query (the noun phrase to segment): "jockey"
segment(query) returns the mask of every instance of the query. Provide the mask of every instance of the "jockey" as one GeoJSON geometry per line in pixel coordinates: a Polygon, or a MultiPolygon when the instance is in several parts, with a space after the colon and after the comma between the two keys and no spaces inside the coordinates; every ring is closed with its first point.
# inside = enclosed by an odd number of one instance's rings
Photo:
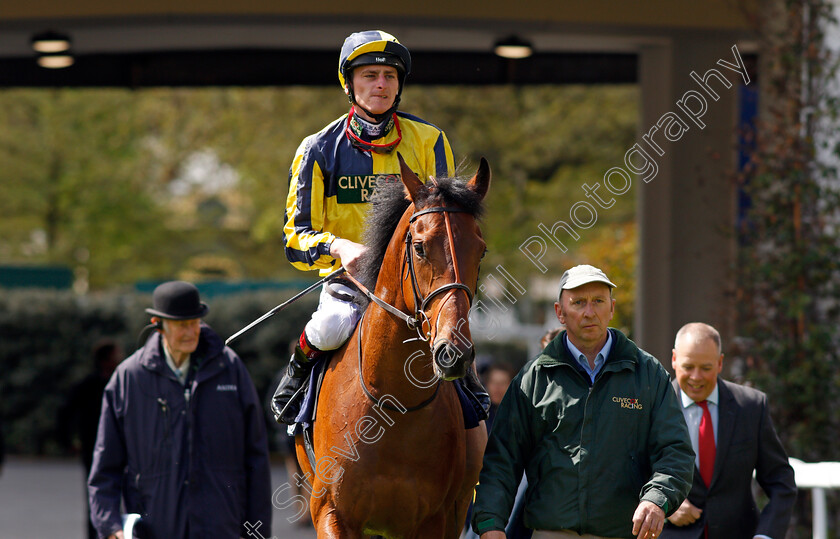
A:
{"type": "MultiPolygon", "coordinates": [[[[400,175],[397,149],[419,178],[453,176],[454,170],[452,150],[443,131],[422,119],[397,110],[406,77],[411,71],[411,54],[394,36],[382,31],[362,31],[347,37],[341,50],[338,69],[339,81],[350,102],[350,111],[301,143],[290,168],[290,183],[285,215],[284,238],[286,257],[299,270],[319,270],[321,276],[327,276],[343,266],[351,275],[356,273],[359,258],[366,249],[361,243],[368,203],[377,180],[400,175]]],[[[363,311],[356,300],[360,293],[352,284],[339,278],[322,288],[318,308],[306,325],[273,399],[272,406],[277,422],[293,424],[299,412],[301,395],[297,394],[314,363],[347,342],[363,311]]],[[[465,384],[475,398],[473,406],[480,420],[486,418],[489,398],[471,368],[465,384]]]]}

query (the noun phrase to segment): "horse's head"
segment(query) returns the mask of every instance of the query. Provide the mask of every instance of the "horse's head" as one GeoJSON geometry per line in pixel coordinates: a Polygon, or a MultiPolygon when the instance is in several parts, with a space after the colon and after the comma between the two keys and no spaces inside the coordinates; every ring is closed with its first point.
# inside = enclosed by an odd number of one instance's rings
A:
{"type": "Polygon", "coordinates": [[[400,155],[401,179],[414,206],[406,239],[406,262],[402,280],[403,293],[407,303],[413,301],[413,308],[422,321],[422,332],[428,335],[434,361],[435,371],[441,379],[450,380],[463,377],[470,366],[475,354],[469,328],[468,318],[472,300],[476,290],[480,263],[486,248],[476,217],[476,212],[489,187],[491,175],[487,161],[482,158],[477,173],[464,185],[456,186],[462,190],[466,189],[474,207],[469,207],[455,195],[456,184],[449,185],[449,189],[440,188],[434,178],[425,186],[410,169],[400,155]]]}

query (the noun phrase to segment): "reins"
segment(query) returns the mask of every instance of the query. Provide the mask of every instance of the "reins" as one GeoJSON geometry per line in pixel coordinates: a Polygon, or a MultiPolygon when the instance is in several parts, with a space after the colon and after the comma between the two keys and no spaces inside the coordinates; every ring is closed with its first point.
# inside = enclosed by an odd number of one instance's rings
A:
{"type": "Polygon", "coordinates": [[[367,387],[363,375],[362,345],[363,333],[363,327],[362,323],[364,318],[364,313],[359,323],[359,333],[357,337],[357,344],[358,366],[360,384],[364,392],[371,401],[391,411],[410,412],[420,410],[432,402],[436,398],[441,382],[439,378],[437,382],[434,393],[428,398],[417,405],[408,408],[400,409],[390,404],[386,401],[380,402],[370,391],[367,387]]]}

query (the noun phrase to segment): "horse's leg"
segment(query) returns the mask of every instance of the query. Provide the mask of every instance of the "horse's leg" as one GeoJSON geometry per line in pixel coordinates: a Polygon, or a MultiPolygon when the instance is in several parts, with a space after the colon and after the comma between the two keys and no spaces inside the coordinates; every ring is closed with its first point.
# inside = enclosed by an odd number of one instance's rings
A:
{"type": "Polygon", "coordinates": [[[299,434],[296,438],[296,452],[299,464],[303,473],[303,478],[309,486],[310,491],[309,502],[310,513],[314,527],[319,538],[349,538],[356,539],[361,536],[351,533],[340,525],[331,497],[324,486],[320,481],[316,481],[315,470],[313,470],[306,451],[303,436],[299,434]]]}
{"type": "Polygon", "coordinates": [[[447,521],[446,516],[442,511],[429,517],[422,521],[418,527],[411,533],[406,535],[404,539],[458,539],[459,534],[453,535],[446,533],[447,521]]]}
{"type": "Polygon", "coordinates": [[[458,499],[447,515],[445,535],[442,536],[447,539],[459,539],[466,524],[466,518],[471,498],[468,499],[458,499]]]}
{"type": "Polygon", "coordinates": [[[481,421],[477,427],[465,430],[466,438],[466,456],[464,482],[463,485],[464,489],[459,493],[463,496],[468,490],[470,498],[475,485],[477,484],[482,464],[484,452],[488,438],[485,421],[481,421]]]}
{"type": "Polygon", "coordinates": [[[474,490],[477,483],[482,465],[484,451],[488,437],[485,422],[481,421],[477,428],[466,429],[466,456],[464,480],[458,494],[456,503],[449,516],[447,524],[447,537],[459,537],[466,522],[466,517],[470,503],[473,498],[474,490]]]}

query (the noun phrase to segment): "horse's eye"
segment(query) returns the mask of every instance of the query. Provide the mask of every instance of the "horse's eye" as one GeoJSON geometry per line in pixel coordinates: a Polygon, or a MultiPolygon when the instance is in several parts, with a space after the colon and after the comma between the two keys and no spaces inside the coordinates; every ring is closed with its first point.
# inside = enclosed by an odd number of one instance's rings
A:
{"type": "Polygon", "coordinates": [[[413,244],[416,255],[421,258],[425,258],[425,254],[424,247],[422,242],[417,242],[413,244]]]}

